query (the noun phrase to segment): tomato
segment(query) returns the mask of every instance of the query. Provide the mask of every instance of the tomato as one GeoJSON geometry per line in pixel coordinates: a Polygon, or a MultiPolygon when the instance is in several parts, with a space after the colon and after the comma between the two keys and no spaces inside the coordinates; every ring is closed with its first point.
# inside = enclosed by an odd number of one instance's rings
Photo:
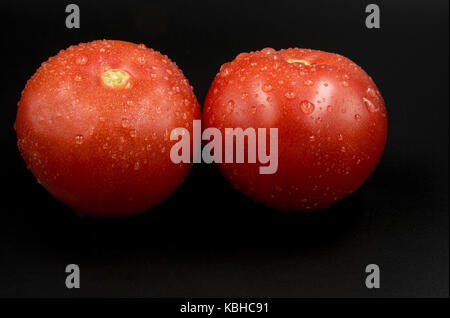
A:
{"type": "Polygon", "coordinates": [[[102,217],[119,217],[133,215],[151,208],[166,199],[183,181],[190,169],[189,164],[174,164],[170,159],[170,131],[177,127],[183,127],[191,131],[193,119],[200,119],[200,109],[192,88],[178,67],[165,56],[144,46],[127,42],[103,40],[69,47],[43,63],[27,83],[19,103],[15,127],[20,151],[28,167],[43,186],[56,198],[72,208],[79,214],[102,217]]]}
{"type": "Polygon", "coordinates": [[[387,121],[384,101],[372,79],[357,65],[345,57],[335,54],[314,50],[296,48],[277,51],[267,47],[261,51],[241,54],[232,62],[224,64],[212,83],[205,101],[203,116],[203,128],[216,127],[225,135],[225,128],[274,128],[278,128],[278,168],[274,174],[260,174],[258,163],[218,163],[220,171],[235,187],[250,197],[270,207],[288,210],[304,211],[325,208],[347,196],[361,186],[375,168],[383,152],[387,135],[387,121]]]}

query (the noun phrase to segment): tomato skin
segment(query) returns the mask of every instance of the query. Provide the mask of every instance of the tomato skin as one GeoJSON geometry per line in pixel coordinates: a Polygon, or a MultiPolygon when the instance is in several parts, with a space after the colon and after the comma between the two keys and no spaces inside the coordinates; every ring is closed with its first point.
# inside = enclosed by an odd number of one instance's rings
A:
{"type": "Polygon", "coordinates": [[[305,211],[326,208],[347,196],[361,186],[375,168],[383,152],[387,135],[387,121],[384,101],[372,79],[357,65],[345,57],[330,53],[305,49],[290,49],[277,51],[267,48],[261,51],[240,54],[234,61],[224,64],[214,80],[206,97],[203,114],[203,128],[216,127],[225,135],[225,128],[270,128],[278,128],[278,170],[273,174],[259,174],[260,163],[223,163],[218,166],[223,175],[239,190],[248,196],[268,206],[285,210],[305,211]]]}
{"type": "Polygon", "coordinates": [[[43,186],[56,198],[72,208],[79,214],[101,217],[121,217],[137,214],[151,208],[164,200],[182,183],[190,168],[189,164],[174,164],[170,159],[170,148],[174,141],[169,140],[171,129],[184,126],[192,133],[192,120],[201,118],[200,109],[192,88],[178,67],[165,56],[144,46],[122,41],[103,40],[72,46],[51,58],[41,66],[27,83],[19,103],[15,125],[19,148],[28,167],[43,186]],[[125,70],[130,76],[125,87],[108,87],[100,76],[110,69],[125,70]]]}

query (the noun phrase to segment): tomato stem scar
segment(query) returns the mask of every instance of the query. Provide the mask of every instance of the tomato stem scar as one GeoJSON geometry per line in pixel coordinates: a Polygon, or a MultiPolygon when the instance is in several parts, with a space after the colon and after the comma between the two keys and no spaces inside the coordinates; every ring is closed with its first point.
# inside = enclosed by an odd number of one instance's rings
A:
{"type": "Polygon", "coordinates": [[[130,78],[130,74],[127,72],[121,69],[111,69],[102,73],[101,77],[104,84],[112,88],[117,88],[124,87],[128,82],[130,78]]]}
{"type": "Polygon", "coordinates": [[[287,59],[286,61],[291,64],[298,63],[300,63],[306,66],[308,66],[311,64],[305,60],[297,59],[287,59]]]}

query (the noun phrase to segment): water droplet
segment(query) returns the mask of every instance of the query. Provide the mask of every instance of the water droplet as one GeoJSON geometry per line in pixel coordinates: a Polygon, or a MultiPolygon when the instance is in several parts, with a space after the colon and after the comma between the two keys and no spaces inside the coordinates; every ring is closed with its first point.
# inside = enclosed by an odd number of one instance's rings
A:
{"type": "Polygon", "coordinates": [[[228,67],[224,67],[220,72],[221,76],[224,77],[228,76],[230,73],[231,72],[229,68],[228,67]]]}
{"type": "Polygon", "coordinates": [[[343,140],[343,135],[339,133],[338,136],[338,140],[341,141],[343,140]]]}
{"type": "Polygon", "coordinates": [[[123,118],[121,123],[123,128],[128,128],[129,126],[129,120],[127,118],[123,118]]]}
{"type": "Polygon", "coordinates": [[[355,120],[360,120],[361,118],[362,117],[358,114],[355,114],[354,116],[355,120]]]}
{"type": "Polygon", "coordinates": [[[248,97],[248,93],[244,93],[241,95],[241,99],[243,100],[247,98],[248,97]]]}
{"type": "Polygon", "coordinates": [[[295,93],[291,91],[289,93],[288,91],[285,95],[286,98],[290,99],[294,99],[295,97],[295,93]]]}
{"type": "Polygon", "coordinates": [[[100,115],[99,120],[100,122],[104,122],[105,120],[105,118],[101,116],[100,115]]]}
{"type": "Polygon", "coordinates": [[[77,144],[81,145],[84,141],[84,137],[81,135],[77,135],[75,138],[75,140],[76,144],[77,144]]]}
{"type": "Polygon", "coordinates": [[[81,76],[77,75],[74,77],[75,82],[76,81],[81,81],[82,80],[81,76]]]}
{"type": "Polygon", "coordinates": [[[137,136],[137,133],[135,129],[131,129],[133,130],[130,130],[130,136],[134,138],[137,136]]]}
{"type": "Polygon", "coordinates": [[[363,98],[363,101],[368,111],[372,113],[377,111],[378,110],[374,104],[368,99],[367,98],[363,98]]]}
{"type": "Polygon", "coordinates": [[[370,97],[374,98],[376,97],[376,93],[375,90],[369,87],[368,86],[366,93],[367,91],[367,95],[370,97]]]}
{"type": "Polygon", "coordinates": [[[327,110],[328,112],[332,112],[333,110],[333,108],[330,104],[328,107],[327,105],[327,110]]]}
{"type": "Polygon", "coordinates": [[[272,48],[265,48],[261,50],[261,53],[268,55],[274,54],[276,51],[272,48]]]}
{"type": "Polygon", "coordinates": [[[314,83],[313,82],[312,80],[305,80],[304,83],[304,85],[309,86],[310,86],[314,83]]]}
{"type": "Polygon", "coordinates": [[[267,93],[268,91],[269,93],[272,89],[272,86],[269,84],[265,84],[264,86],[263,84],[262,90],[267,93]]]}
{"type": "Polygon", "coordinates": [[[341,148],[341,152],[344,152],[342,153],[346,152],[346,149],[343,145],[341,148]]]}
{"type": "Polygon", "coordinates": [[[233,100],[229,100],[227,104],[227,105],[226,109],[228,113],[232,113],[234,109],[234,106],[235,104],[233,100]]]}
{"type": "Polygon", "coordinates": [[[156,113],[159,114],[161,113],[161,108],[162,107],[158,106],[156,108],[156,113]]]}
{"type": "Polygon", "coordinates": [[[356,164],[359,165],[361,161],[361,159],[357,159],[356,164]]]}
{"type": "Polygon", "coordinates": [[[80,65],[84,65],[88,62],[86,61],[88,60],[86,56],[82,55],[80,56],[78,56],[75,61],[76,64],[80,65]]]}
{"type": "Polygon", "coordinates": [[[140,164],[138,160],[137,162],[135,162],[134,166],[134,170],[136,170],[136,171],[140,169],[140,164]]]}
{"type": "Polygon", "coordinates": [[[326,83],[322,84],[326,87],[328,87],[328,83],[326,83]]]}
{"type": "Polygon", "coordinates": [[[315,136],[313,135],[312,134],[309,138],[309,139],[311,142],[315,141],[315,136]]]}
{"type": "Polygon", "coordinates": [[[300,102],[300,107],[301,111],[305,114],[310,114],[314,111],[315,107],[314,104],[306,100],[300,102]]]}
{"type": "Polygon", "coordinates": [[[251,108],[251,113],[254,114],[255,114],[257,110],[257,106],[256,105],[252,105],[251,108]]]}
{"type": "Polygon", "coordinates": [[[347,87],[349,86],[349,83],[347,81],[343,81],[341,82],[342,86],[347,87]]]}
{"type": "Polygon", "coordinates": [[[108,143],[104,143],[106,144],[103,144],[103,149],[105,149],[105,150],[109,148],[109,144],[108,143]]]}

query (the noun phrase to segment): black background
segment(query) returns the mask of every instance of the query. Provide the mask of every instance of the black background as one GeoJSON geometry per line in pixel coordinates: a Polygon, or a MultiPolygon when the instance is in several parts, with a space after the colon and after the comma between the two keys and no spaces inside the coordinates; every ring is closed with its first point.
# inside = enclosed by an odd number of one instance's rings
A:
{"type": "Polygon", "coordinates": [[[179,1],[129,1],[76,1],[81,10],[81,29],[65,28],[65,6],[71,2],[17,1],[1,4],[2,100],[0,122],[1,153],[0,276],[0,297],[109,297],[431,297],[449,297],[448,145],[449,137],[448,60],[448,1],[179,1]],[[80,218],[54,199],[36,181],[26,167],[17,149],[13,124],[20,93],[28,79],[44,60],[70,45],[104,38],[143,43],[166,54],[178,64],[194,87],[198,100],[202,103],[211,82],[222,63],[232,60],[238,53],[265,48],[305,47],[340,53],[361,65],[375,80],[386,101],[389,124],[387,145],[380,163],[370,178],[357,192],[328,210],[307,214],[286,213],[262,207],[234,190],[212,165],[195,165],[187,180],[171,198],[155,209],[138,216],[117,220],[80,218]],[[365,265],[377,263],[381,269],[381,289],[371,291],[365,287],[365,265]],[[81,290],[65,289],[65,265],[77,263],[81,269],[81,290]],[[381,11],[381,29],[366,29],[365,24],[365,6],[372,2],[379,4],[381,11]]]}

